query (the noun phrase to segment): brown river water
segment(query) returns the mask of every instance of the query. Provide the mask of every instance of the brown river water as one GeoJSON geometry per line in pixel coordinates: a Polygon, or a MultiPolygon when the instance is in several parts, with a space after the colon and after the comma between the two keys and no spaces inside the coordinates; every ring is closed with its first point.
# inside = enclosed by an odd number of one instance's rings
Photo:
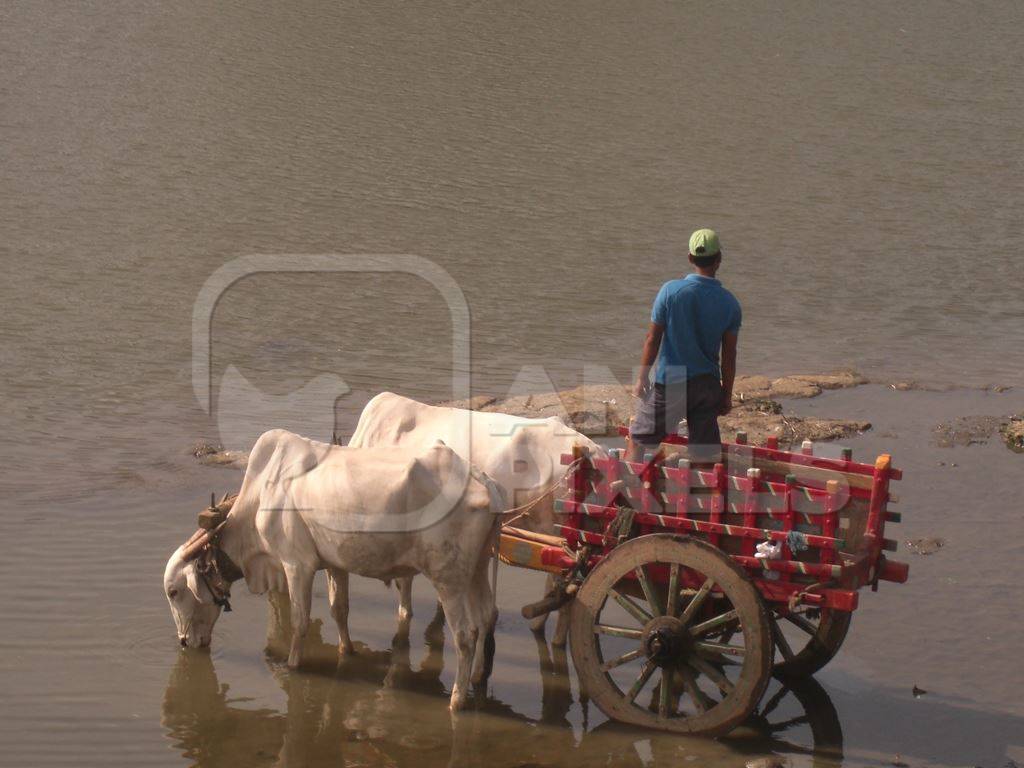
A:
{"type": "Polygon", "coordinates": [[[0,533],[0,765],[107,765],[737,765],[770,753],[806,765],[986,765],[1024,764],[1021,459],[998,443],[939,448],[933,427],[956,417],[1024,412],[1022,267],[1024,6],[1016,2],[796,3],[310,3],[284,5],[123,2],[0,5],[0,303],[4,442],[0,533]],[[532,636],[517,610],[540,592],[538,575],[501,568],[497,653],[489,686],[454,724],[447,711],[454,653],[438,635],[429,586],[418,580],[411,646],[393,645],[395,595],[380,584],[353,579],[353,631],[361,653],[339,665],[322,584],[318,582],[310,668],[288,673],[264,599],[241,594],[216,629],[213,652],[179,652],[161,586],[162,566],[211,492],[237,489],[238,471],[199,465],[188,451],[200,439],[243,450],[261,429],[286,425],[318,438],[349,434],[363,402],[383,388],[434,401],[451,398],[454,373],[471,373],[473,392],[503,394],[609,376],[628,379],[656,287],[682,271],[686,237],[698,225],[718,228],[727,254],[721,277],[744,303],[741,372],[772,374],[852,366],[879,382],[898,377],[960,388],[901,392],[876,384],[786,404],[799,413],[871,420],[875,429],[848,442],[860,458],[888,450],[906,474],[900,488],[903,538],[940,537],[947,543],[932,556],[909,555],[912,581],[865,594],[841,655],[813,681],[792,691],[773,683],[752,726],[724,741],[670,737],[614,726],[580,698],[570,662],[532,636]],[[342,254],[413,254],[441,268],[458,284],[454,302],[416,275],[379,269],[336,272],[342,254]],[[253,253],[270,259],[208,300],[201,289],[220,267],[253,253]]]}

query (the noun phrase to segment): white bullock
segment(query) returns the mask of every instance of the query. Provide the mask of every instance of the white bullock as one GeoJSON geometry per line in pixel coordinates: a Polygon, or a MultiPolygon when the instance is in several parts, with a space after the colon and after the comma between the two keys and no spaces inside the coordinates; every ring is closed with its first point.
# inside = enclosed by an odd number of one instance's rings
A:
{"type": "Polygon", "coordinates": [[[475,653],[478,638],[491,625],[493,602],[486,571],[504,501],[501,489],[447,446],[435,443],[425,447],[350,448],[322,444],[279,429],[262,434],[253,448],[241,489],[226,518],[212,535],[200,532],[173,554],[165,569],[164,584],[182,645],[208,645],[226,590],[216,583],[227,571],[226,580],[243,576],[251,592],[288,591],[294,632],[287,664],[295,668],[301,661],[302,638],[308,631],[313,580],[316,570],[325,569],[336,577],[349,573],[385,580],[423,573],[437,590],[457,650],[458,668],[451,698],[452,709],[464,706],[470,680],[482,677],[484,659],[475,653]],[[214,557],[227,559],[211,572],[209,565],[214,557]]]}
{"type": "MultiPolygon", "coordinates": [[[[562,455],[571,453],[574,446],[588,447],[595,456],[605,453],[599,445],[554,417],[536,419],[495,412],[471,411],[449,407],[427,405],[390,392],[384,392],[371,399],[364,408],[349,444],[354,447],[397,446],[421,450],[440,439],[496,482],[504,491],[510,507],[520,508],[533,504],[525,515],[513,523],[518,527],[543,533],[555,533],[554,490],[567,468],[560,463],[562,455]]],[[[410,614],[411,579],[402,579],[398,584],[401,595],[399,618],[407,622],[410,614]]],[[[556,645],[564,645],[567,629],[566,613],[562,610],[553,640],[556,645]]],[[[542,631],[547,617],[543,615],[532,622],[533,631],[542,631]]],[[[339,631],[344,639],[348,631],[339,624],[339,631]]],[[[332,590],[340,597],[343,589],[332,590]]],[[[553,585],[549,577],[548,590],[553,585]]]]}

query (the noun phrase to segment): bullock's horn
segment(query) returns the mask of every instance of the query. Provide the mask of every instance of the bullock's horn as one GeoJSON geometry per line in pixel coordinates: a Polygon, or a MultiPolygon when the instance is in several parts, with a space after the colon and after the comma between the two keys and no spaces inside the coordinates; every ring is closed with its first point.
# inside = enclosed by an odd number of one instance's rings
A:
{"type": "Polygon", "coordinates": [[[188,547],[195,543],[200,537],[207,532],[201,529],[195,532],[185,543],[183,547],[188,547]]]}
{"type": "Polygon", "coordinates": [[[196,558],[210,540],[211,536],[210,532],[200,528],[186,543],[183,547],[182,556],[183,560],[188,561],[196,558]]]}

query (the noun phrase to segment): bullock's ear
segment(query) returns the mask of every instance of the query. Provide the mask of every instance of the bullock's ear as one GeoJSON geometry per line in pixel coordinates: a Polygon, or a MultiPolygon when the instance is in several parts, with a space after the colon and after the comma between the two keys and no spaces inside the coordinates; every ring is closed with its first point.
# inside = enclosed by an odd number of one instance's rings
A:
{"type": "Polygon", "coordinates": [[[186,583],[189,590],[198,602],[204,603],[200,588],[197,568],[195,563],[191,563],[185,570],[186,579],[186,583]]]}

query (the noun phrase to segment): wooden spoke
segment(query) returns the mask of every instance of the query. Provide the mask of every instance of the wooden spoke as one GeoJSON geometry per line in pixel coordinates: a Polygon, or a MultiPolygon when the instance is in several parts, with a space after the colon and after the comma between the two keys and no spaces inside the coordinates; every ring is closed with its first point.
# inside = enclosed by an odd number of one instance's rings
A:
{"type": "Polygon", "coordinates": [[[643,565],[639,565],[633,570],[639,582],[650,609],[651,615],[655,615],[659,612],[658,604],[655,598],[654,588],[643,565]]]}
{"type": "Polygon", "coordinates": [[[734,686],[725,675],[708,662],[698,656],[694,655],[687,659],[687,663],[706,676],[711,679],[723,694],[728,695],[734,690],[734,686]]]}
{"type": "Polygon", "coordinates": [[[769,625],[778,653],[774,667],[776,671],[794,679],[811,675],[826,665],[838,651],[846,636],[851,622],[851,613],[826,609],[812,609],[799,613],[788,613],[780,607],[769,615],[769,625]],[[799,629],[799,633],[790,632],[788,637],[783,637],[784,619],[799,629]]]}
{"type": "Polygon", "coordinates": [[[784,618],[808,634],[814,636],[817,632],[818,628],[812,623],[801,615],[791,613],[784,616],[784,618]]]}
{"type": "Polygon", "coordinates": [[[745,648],[721,643],[703,641],[695,643],[694,647],[698,650],[713,654],[720,655],[740,657],[745,656],[745,648]]]}
{"type": "Polygon", "coordinates": [[[629,690],[626,692],[625,697],[627,701],[632,703],[658,667],[656,663],[649,660],[644,666],[640,674],[629,690]]]}
{"type": "Polygon", "coordinates": [[[706,699],[706,695],[699,689],[697,682],[690,668],[684,666],[678,670],[681,677],[684,689],[690,697],[699,713],[704,714],[709,708],[706,699]]]}
{"type": "Polygon", "coordinates": [[[785,699],[786,695],[790,692],[788,688],[782,687],[778,692],[774,694],[770,700],[764,706],[759,713],[760,717],[767,719],[768,715],[785,699]]]}
{"type": "Polygon", "coordinates": [[[654,617],[629,597],[620,593],[614,589],[609,589],[608,594],[612,596],[630,615],[642,625],[646,625],[654,617]]]}
{"type": "Polygon", "coordinates": [[[708,578],[703,584],[686,607],[680,619],[684,627],[693,619],[697,612],[703,604],[715,583],[712,578],[708,578]]]}
{"type": "Polygon", "coordinates": [[[777,732],[784,731],[799,725],[810,724],[810,717],[806,715],[803,716],[796,717],[777,723],[772,723],[771,728],[772,732],[777,732]]]}
{"type": "Polygon", "coordinates": [[[606,662],[601,665],[601,669],[606,672],[628,662],[639,658],[644,655],[642,649],[638,648],[628,652],[616,658],[606,662]]]}
{"type": "Polygon", "coordinates": [[[670,566],[670,571],[666,601],[666,606],[665,615],[672,616],[676,615],[679,598],[679,590],[678,586],[679,578],[679,565],[673,562],[670,566]]]}
{"type": "Polygon", "coordinates": [[[732,622],[738,618],[738,612],[734,609],[720,615],[707,620],[690,628],[690,634],[695,637],[703,636],[716,628],[732,622]]]}
{"type": "Polygon", "coordinates": [[[669,713],[669,705],[672,694],[673,672],[671,668],[663,668],[660,683],[660,690],[658,714],[660,718],[666,718],[669,713]]]}
{"type": "Polygon", "coordinates": [[[770,622],[776,646],[786,661],[793,659],[795,655],[793,650],[775,619],[771,617],[770,622]]]}
{"type": "Polygon", "coordinates": [[[611,625],[595,624],[594,628],[595,634],[600,634],[630,639],[641,639],[643,634],[642,630],[620,627],[611,625]]]}

